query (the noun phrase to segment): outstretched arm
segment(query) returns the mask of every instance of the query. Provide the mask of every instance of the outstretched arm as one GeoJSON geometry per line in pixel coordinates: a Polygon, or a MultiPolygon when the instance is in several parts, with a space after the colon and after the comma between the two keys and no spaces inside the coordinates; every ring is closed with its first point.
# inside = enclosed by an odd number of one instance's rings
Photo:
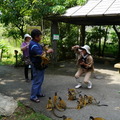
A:
{"type": "Polygon", "coordinates": [[[75,53],[80,54],[81,53],[80,46],[78,45],[76,45],[72,47],[72,51],[73,49],[75,53]]]}

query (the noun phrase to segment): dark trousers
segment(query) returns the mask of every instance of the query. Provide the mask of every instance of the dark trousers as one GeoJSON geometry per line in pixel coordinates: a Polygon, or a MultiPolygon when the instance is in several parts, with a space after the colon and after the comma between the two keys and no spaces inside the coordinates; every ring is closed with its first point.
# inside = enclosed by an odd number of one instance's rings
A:
{"type": "MultiPolygon", "coordinates": [[[[24,65],[24,71],[25,79],[26,79],[30,78],[28,77],[29,65],[24,65]]],[[[32,72],[32,68],[31,70],[31,80],[33,76],[32,72]]]]}

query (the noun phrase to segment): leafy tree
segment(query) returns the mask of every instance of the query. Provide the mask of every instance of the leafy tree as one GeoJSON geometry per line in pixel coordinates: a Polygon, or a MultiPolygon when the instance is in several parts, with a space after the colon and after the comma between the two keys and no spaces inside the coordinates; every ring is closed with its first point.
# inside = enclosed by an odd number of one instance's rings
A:
{"type": "Polygon", "coordinates": [[[12,30],[8,32],[10,33],[8,34],[12,36],[13,35],[15,34],[9,34],[11,33],[9,32],[13,31],[15,32],[16,30],[15,29],[16,27],[19,31],[18,34],[19,32],[22,37],[24,36],[24,32],[25,26],[29,20],[29,18],[31,11],[31,1],[29,0],[1,0],[0,3],[1,16],[0,17],[1,22],[4,23],[5,26],[10,26],[10,29],[12,30]]]}
{"type": "MultiPolygon", "coordinates": [[[[97,55],[101,56],[103,52],[105,50],[104,49],[103,47],[103,51],[102,50],[102,47],[101,49],[102,45],[102,42],[101,41],[103,37],[106,37],[106,31],[105,27],[100,26],[96,26],[92,28],[91,31],[92,32],[87,32],[86,35],[87,33],[86,38],[86,44],[90,44],[92,49],[92,51],[97,51],[99,52],[94,54],[99,54],[97,55]],[[101,50],[102,52],[102,53],[101,54],[101,50]],[[98,47],[97,45],[98,43],[98,47]]],[[[105,45],[104,46],[105,48],[105,45]]]]}
{"type": "Polygon", "coordinates": [[[22,38],[23,38],[25,30],[26,30],[26,25],[39,25],[43,26],[43,18],[50,15],[56,15],[63,14],[67,8],[72,7],[79,4],[80,5],[85,3],[87,1],[85,0],[1,0],[0,3],[0,9],[1,13],[0,18],[1,22],[4,23],[5,26],[9,27],[9,29],[8,31],[10,36],[13,36],[14,38],[19,37],[15,35],[17,31],[22,38]]]}
{"type": "Polygon", "coordinates": [[[117,26],[113,25],[113,29],[114,29],[117,35],[118,39],[118,59],[120,56],[120,31],[117,29],[120,28],[119,26],[117,26]]]}

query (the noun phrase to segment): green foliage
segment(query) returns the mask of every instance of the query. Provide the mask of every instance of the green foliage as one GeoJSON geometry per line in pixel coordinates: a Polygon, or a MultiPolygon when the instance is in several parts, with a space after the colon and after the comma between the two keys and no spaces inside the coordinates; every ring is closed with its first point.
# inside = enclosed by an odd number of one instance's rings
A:
{"type": "Polygon", "coordinates": [[[0,40],[0,49],[2,49],[3,54],[4,52],[8,52],[8,50],[9,46],[8,46],[2,42],[0,40]]]}
{"type": "MultiPolygon", "coordinates": [[[[29,8],[30,8],[31,4],[30,3],[29,0],[2,0],[0,2],[1,5],[0,7],[1,12],[2,13],[0,17],[1,22],[4,23],[4,25],[9,27],[9,24],[11,27],[13,27],[11,28],[12,31],[14,30],[12,28],[16,27],[20,31],[18,32],[23,37],[24,34],[24,26],[25,26],[25,24],[28,24],[26,23],[27,19],[29,19],[29,17],[25,17],[30,15],[30,9],[29,8]]],[[[10,35],[11,35],[11,34],[10,35]]]]}
{"type": "Polygon", "coordinates": [[[94,27],[93,27],[87,32],[86,33],[86,44],[90,45],[91,46],[91,50],[93,54],[94,55],[98,55],[102,56],[100,55],[104,56],[102,55],[105,54],[105,56],[110,57],[116,57],[118,52],[118,39],[116,34],[111,28],[111,26],[99,26],[101,27],[96,26],[94,27]],[[107,27],[109,32],[107,32],[107,39],[105,43],[105,47],[104,44],[104,40],[106,35],[106,31],[107,27]],[[103,48],[104,49],[103,54],[102,52],[103,48]],[[99,54],[100,52],[101,54],[99,54]]]}
{"type": "Polygon", "coordinates": [[[53,14],[63,14],[65,11],[65,7],[61,5],[56,5],[53,7],[51,7],[51,10],[53,14]]]}
{"type": "Polygon", "coordinates": [[[59,53],[58,57],[59,55],[59,60],[67,59],[72,58],[73,58],[74,54],[72,53],[71,48],[73,45],[78,44],[78,31],[77,33],[78,29],[78,28],[74,26],[76,25],[64,24],[66,23],[61,23],[60,32],[60,40],[58,42],[58,55],[59,53]]]}
{"type": "Polygon", "coordinates": [[[91,44],[96,44],[98,41],[98,39],[103,39],[101,38],[105,36],[105,31],[104,27],[100,28],[102,27],[94,26],[96,27],[92,27],[92,29],[88,32],[86,32],[86,39],[87,37],[86,42],[88,44],[90,44],[91,41],[91,44]]]}
{"type": "Polygon", "coordinates": [[[27,114],[25,117],[21,117],[20,119],[17,120],[33,120],[31,119],[38,120],[51,120],[51,119],[41,114],[37,113],[32,113],[32,114],[28,116],[27,114]]]}
{"type": "Polygon", "coordinates": [[[68,8],[79,5],[83,5],[88,1],[86,0],[65,0],[64,4],[66,7],[67,8],[68,8]]]}
{"type": "Polygon", "coordinates": [[[41,25],[42,21],[43,18],[52,15],[59,15],[64,13],[66,9],[77,5],[81,5],[85,3],[87,1],[85,0],[1,0],[0,3],[0,10],[2,14],[0,15],[0,19],[2,23],[4,23],[5,27],[6,25],[7,27],[8,36],[12,36],[15,39],[21,36],[23,39],[24,34],[26,31],[26,25],[41,25]]]}
{"type": "Polygon", "coordinates": [[[18,106],[23,107],[24,107],[24,103],[23,105],[19,100],[18,102],[18,106]]]}
{"type": "Polygon", "coordinates": [[[113,32],[110,32],[110,37],[111,41],[110,42],[114,44],[117,43],[118,43],[118,38],[115,32],[111,31],[113,32]]]}
{"type": "Polygon", "coordinates": [[[77,0],[77,4],[80,5],[84,5],[88,0],[77,0]]]}

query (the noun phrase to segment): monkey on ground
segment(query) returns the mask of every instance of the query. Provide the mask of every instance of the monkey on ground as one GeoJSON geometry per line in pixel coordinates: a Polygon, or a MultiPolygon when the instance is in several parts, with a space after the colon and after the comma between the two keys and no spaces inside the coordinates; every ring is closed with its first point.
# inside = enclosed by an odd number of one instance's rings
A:
{"type": "Polygon", "coordinates": [[[53,106],[53,102],[51,98],[52,97],[49,97],[47,105],[47,110],[51,110],[50,111],[52,110],[54,105],[53,106]]]}
{"type": "Polygon", "coordinates": [[[77,108],[78,109],[79,109],[83,108],[84,104],[84,99],[82,95],[80,93],[79,98],[77,102],[78,103],[77,108]]]}
{"type": "Polygon", "coordinates": [[[76,93],[75,89],[69,89],[68,87],[68,100],[76,100],[76,93]]]}
{"type": "Polygon", "coordinates": [[[60,109],[64,109],[64,111],[67,107],[67,106],[64,100],[63,101],[61,97],[59,97],[59,101],[58,101],[57,105],[60,109]]]}
{"type": "Polygon", "coordinates": [[[86,95],[85,94],[83,100],[83,104],[85,107],[88,103],[88,96],[86,95]]]}
{"type": "Polygon", "coordinates": [[[71,118],[67,118],[64,114],[63,119],[64,120],[73,120],[71,118]]]}
{"type": "Polygon", "coordinates": [[[53,98],[53,103],[56,104],[58,99],[57,92],[55,92],[55,94],[53,98]]]}
{"type": "Polygon", "coordinates": [[[103,118],[97,117],[95,118],[91,116],[90,116],[89,120],[106,120],[103,118]]]}

